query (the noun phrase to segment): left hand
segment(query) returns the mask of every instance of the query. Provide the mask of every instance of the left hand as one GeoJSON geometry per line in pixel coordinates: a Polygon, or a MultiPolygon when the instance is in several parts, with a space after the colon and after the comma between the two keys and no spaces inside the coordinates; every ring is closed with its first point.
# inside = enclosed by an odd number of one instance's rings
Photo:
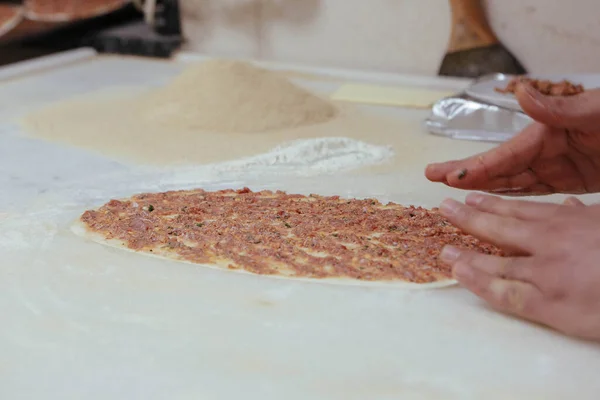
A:
{"type": "Polygon", "coordinates": [[[571,198],[564,205],[524,201],[508,200],[488,195],[473,193],[468,196],[465,204],[448,199],[440,207],[440,212],[456,226],[482,240],[496,245],[510,252],[511,256],[505,257],[487,255],[446,246],[441,256],[442,261],[452,265],[455,277],[462,285],[482,298],[498,310],[549,326],[569,335],[592,340],[600,340],[600,205],[587,206],[571,198]]]}
{"type": "Polygon", "coordinates": [[[425,172],[427,178],[434,182],[441,182],[452,187],[518,196],[557,193],[568,193],[575,194],[600,192],[600,90],[590,90],[576,96],[544,96],[528,85],[518,84],[516,97],[524,111],[535,121],[510,140],[486,152],[464,159],[429,165],[425,172]]]}

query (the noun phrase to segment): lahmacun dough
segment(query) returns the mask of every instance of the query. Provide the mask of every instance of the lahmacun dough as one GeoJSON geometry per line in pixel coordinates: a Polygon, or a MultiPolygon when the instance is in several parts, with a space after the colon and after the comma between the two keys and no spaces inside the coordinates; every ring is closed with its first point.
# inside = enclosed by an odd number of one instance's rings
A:
{"type": "Polygon", "coordinates": [[[406,207],[393,203],[383,204],[374,199],[345,199],[335,196],[302,195],[268,191],[253,192],[246,188],[239,190],[205,191],[201,189],[139,194],[127,199],[113,200],[97,209],[85,211],[73,228],[74,232],[100,243],[159,257],[260,275],[341,283],[370,283],[420,287],[439,287],[453,284],[450,267],[438,260],[441,249],[447,244],[491,254],[501,254],[500,250],[459,230],[442,217],[436,209],[429,210],[419,207],[406,207]]]}

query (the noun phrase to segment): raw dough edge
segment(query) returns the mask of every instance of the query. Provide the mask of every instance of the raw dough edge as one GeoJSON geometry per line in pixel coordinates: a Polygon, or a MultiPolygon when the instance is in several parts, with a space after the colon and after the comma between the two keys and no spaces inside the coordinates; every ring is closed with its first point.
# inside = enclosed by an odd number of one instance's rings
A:
{"type": "Polygon", "coordinates": [[[441,281],[421,284],[399,281],[390,282],[378,281],[366,281],[347,279],[323,278],[325,279],[288,277],[277,275],[264,275],[251,273],[242,269],[232,270],[212,264],[199,264],[180,259],[167,257],[160,255],[147,252],[133,250],[124,246],[121,241],[116,239],[108,240],[104,238],[101,234],[91,232],[81,220],[79,218],[71,225],[70,230],[76,235],[96,243],[110,247],[128,251],[132,253],[138,254],[170,261],[175,261],[202,267],[207,267],[213,269],[238,273],[255,276],[261,276],[271,278],[307,282],[354,286],[381,287],[417,290],[424,289],[438,289],[456,285],[458,282],[452,279],[441,281]]]}

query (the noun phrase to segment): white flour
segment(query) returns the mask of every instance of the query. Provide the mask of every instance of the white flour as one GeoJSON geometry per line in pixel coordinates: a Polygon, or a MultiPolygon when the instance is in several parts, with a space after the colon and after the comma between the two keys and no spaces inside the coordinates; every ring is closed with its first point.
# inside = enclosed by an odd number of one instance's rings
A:
{"type": "Polygon", "coordinates": [[[216,171],[244,171],[252,167],[275,167],[280,166],[285,168],[293,167],[296,173],[301,175],[310,174],[329,173],[358,168],[365,166],[383,163],[394,156],[391,146],[379,146],[348,138],[340,137],[328,137],[326,138],[304,139],[292,141],[276,147],[270,152],[233,161],[211,165],[212,169],[216,171]]]}
{"type": "Polygon", "coordinates": [[[349,138],[339,137],[318,138],[294,140],[280,145],[265,153],[235,160],[201,166],[178,168],[173,169],[171,174],[160,179],[160,184],[169,186],[176,185],[188,186],[197,184],[203,181],[208,182],[216,180],[223,181],[241,181],[250,177],[263,176],[302,176],[307,177],[346,171],[379,164],[389,161],[394,155],[392,147],[375,145],[349,138]]]}

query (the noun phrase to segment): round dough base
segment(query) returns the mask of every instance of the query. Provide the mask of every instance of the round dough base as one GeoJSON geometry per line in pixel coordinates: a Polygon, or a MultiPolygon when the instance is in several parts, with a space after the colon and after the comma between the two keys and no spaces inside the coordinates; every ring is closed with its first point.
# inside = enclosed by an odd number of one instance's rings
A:
{"type": "Polygon", "coordinates": [[[85,238],[96,243],[146,256],[155,257],[171,261],[178,261],[188,264],[239,273],[257,276],[263,276],[271,278],[320,283],[342,285],[395,288],[404,289],[435,289],[449,287],[457,284],[457,281],[451,279],[447,280],[421,284],[403,281],[364,281],[352,279],[332,278],[317,279],[315,278],[299,278],[276,275],[261,275],[248,272],[242,269],[231,270],[226,265],[212,264],[198,264],[180,259],[170,253],[163,254],[156,252],[151,253],[142,251],[136,251],[125,247],[121,241],[117,239],[106,239],[103,235],[90,231],[83,222],[78,219],[71,226],[71,231],[78,236],[85,238]]]}

